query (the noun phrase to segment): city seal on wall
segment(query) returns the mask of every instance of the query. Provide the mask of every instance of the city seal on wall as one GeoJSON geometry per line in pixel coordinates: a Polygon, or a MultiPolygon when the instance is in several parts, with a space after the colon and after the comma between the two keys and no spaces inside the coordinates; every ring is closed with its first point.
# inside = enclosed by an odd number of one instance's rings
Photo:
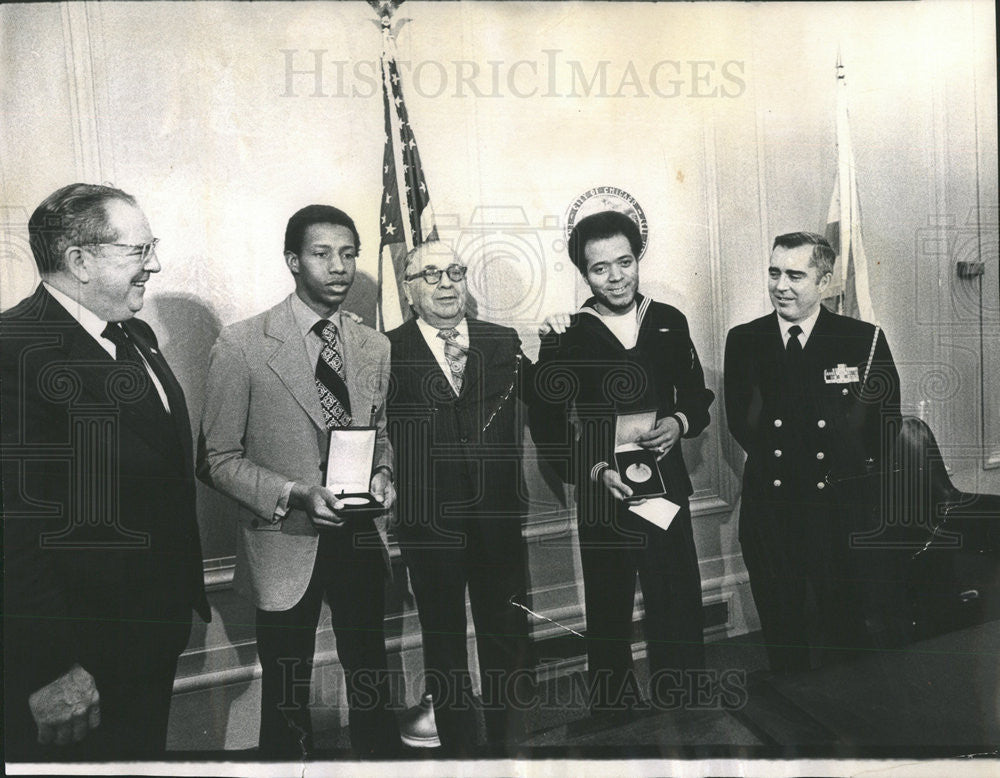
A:
{"type": "Polygon", "coordinates": [[[566,235],[567,239],[578,221],[593,214],[610,210],[623,213],[628,216],[638,225],[642,241],[642,249],[637,259],[641,258],[647,246],[648,226],[645,214],[638,202],[630,193],[618,187],[610,186],[599,186],[586,191],[573,200],[567,212],[566,223],[566,235]]]}

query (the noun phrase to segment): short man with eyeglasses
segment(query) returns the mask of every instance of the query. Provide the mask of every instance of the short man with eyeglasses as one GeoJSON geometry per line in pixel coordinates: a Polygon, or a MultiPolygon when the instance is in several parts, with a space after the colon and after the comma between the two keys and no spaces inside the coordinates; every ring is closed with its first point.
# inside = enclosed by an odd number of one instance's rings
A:
{"type": "Polygon", "coordinates": [[[323,598],[329,602],[338,658],[345,674],[352,751],[359,757],[386,756],[396,753],[400,741],[390,699],[383,626],[386,565],[385,518],[349,518],[341,513],[344,505],[324,483],[330,433],[344,427],[369,427],[377,431],[369,491],[388,508],[394,500],[392,450],[386,434],[385,395],[388,379],[389,346],[383,335],[357,322],[341,308],[354,280],[360,241],[354,222],[344,211],[328,205],[309,205],[292,215],[285,230],[284,259],[294,281],[295,291],[269,310],[223,328],[212,351],[198,454],[198,477],[239,503],[239,532],[234,587],[255,604],[258,653],[262,668],[260,757],[301,760],[314,754],[309,698],[316,632],[323,598]]]}
{"type": "Polygon", "coordinates": [[[399,473],[398,538],[410,577],[422,627],[426,688],[433,700],[437,732],[442,748],[451,755],[468,755],[476,743],[476,723],[466,649],[466,591],[467,587],[476,634],[487,738],[491,746],[509,746],[523,734],[524,707],[530,704],[528,623],[523,609],[526,590],[525,555],[521,530],[527,504],[521,465],[521,433],[524,416],[518,404],[531,364],[523,354],[516,331],[467,316],[466,268],[445,244],[429,241],[410,252],[405,262],[403,290],[416,316],[387,334],[391,344],[390,427],[399,473]]]}
{"type": "Polygon", "coordinates": [[[4,575],[5,755],[7,759],[97,761],[157,757],[165,750],[168,715],[177,660],[189,639],[192,608],[209,620],[196,515],[191,431],[183,392],[166,362],[149,325],[135,317],[143,306],[147,282],[160,268],[149,223],[133,197],[113,187],[76,183],[53,192],[34,212],[27,225],[31,247],[42,282],[33,294],[0,316],[0,438],[4,524],[4,575]]]}

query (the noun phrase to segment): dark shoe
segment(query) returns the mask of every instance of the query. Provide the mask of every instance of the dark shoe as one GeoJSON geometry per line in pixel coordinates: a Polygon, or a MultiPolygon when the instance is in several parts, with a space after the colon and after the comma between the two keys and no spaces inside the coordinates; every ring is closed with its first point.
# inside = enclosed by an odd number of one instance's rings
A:
{"type": "Polygon", "coordinates": [[[422,697],[418,705],[407,710],[400,718],[399,726],[400,732],[400,738],[403,744],[412,748],[437,748],[441,745],[436,728],[432,696],[426,692],[422,697]]]}

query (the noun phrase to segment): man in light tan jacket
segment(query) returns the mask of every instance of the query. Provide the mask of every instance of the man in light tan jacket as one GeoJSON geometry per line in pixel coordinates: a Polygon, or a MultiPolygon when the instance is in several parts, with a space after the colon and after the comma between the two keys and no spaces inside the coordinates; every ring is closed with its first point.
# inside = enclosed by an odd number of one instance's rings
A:
{"type": "Polygon", "coordinates": [[[389,343],[383,335],[357,322],[339,309],[353,282],[360,240],[350,216],[331,206],[311,205],[293,215],[286,228],[284,257],[295,282],[295,292],[270,310],[224,328],[212,352],[199,448],[198,475],[205,482],[240,503],[235,588],[255,603],[258,652],[263,670],[260,739],[261,757],[301,759],[312,751],[312,732],[308,704],[316,628],[323,596],[330,604],[338,656],[345,672],[352,748],[358,756],[385,756],[399,748],[398,729],[390,705],[383,628],[385,559],[384,522],[344,517],[341,502],[323,484],[330,430],[347,427],[374,427],[376,439],[370,490],[388,509],[396,497],[392,481],[392,449],[386,434],[385,398],[389,369],[389,343]]]}

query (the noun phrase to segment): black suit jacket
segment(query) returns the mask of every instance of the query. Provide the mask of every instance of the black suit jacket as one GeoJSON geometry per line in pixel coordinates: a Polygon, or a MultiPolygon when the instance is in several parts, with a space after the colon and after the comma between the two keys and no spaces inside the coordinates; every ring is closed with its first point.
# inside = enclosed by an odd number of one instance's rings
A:
{"type": "Polygon", "coordinates": [[[398,488],[397,531],[401,544],[422,545],[461,543],[461,529],[466,522],[479,522],[485,537],[504,545],[521,543],[521,523],[527,507],[527,493],[523,479],[521,446],[524,417],[520,400],[530,383],[531,362],[522,353],[519,337],[513,329],[468,318],[470,344],[461,392],[457,397],[413,319],[387,334],[391,345],[391,372],[388,400],[389,431],[396,458],[395,480],[398,488]]]}
{"type": "MultiPolygon", "coordinates": [[[[714,393],[705,386],[703,371],[690,335],[686,317],[674,307],[637,295],[639,330],[635,347],[627,350],[597,317],[588,313],[573,314],[570,327],[561,335],[550,333],[542,339],[536,375],[540,399],[531,409],[533,427],[549,427],[549,432],[541,437],[547,442],[565,438],[564,446],[548,446],[549,458],[567,482],[578,484],[577,498],[581,516],[593,500],[607,502],[607,492],[592,485],[589,473],[597,462],[613,463],[616,415],[654,409],[658,419],[681,412],[689,424],[684,437],[694,438],[708,426],[714,393]],[[569,432],[567,421],[572,410],[578,420],[574,441],[565,440],[569,432]]],[[[658,463],[670,500],[684,503],[693,490],[683,456],[681,440],[658,463]]]]}
{"type": "Polygon", "coordinates": [[[142,625],[172,619],[189,625],[192,606],[208,621],[195,507],[190,424],[182,390],[159,351],[152,329],[137,318],[123,324],[164,387],[172,414],[143,418],[135,401],[136,368],[116,363],[41,285],[36,292],[0,317],[0,402],[4,543],[4,649],[8,693],[22,697],[56,679],[76,662],[89,670],[112,663],[130,663],[141,669],[144,651],[179,651],[184,647],[156,645],[142,625]]]}
{"type": "Polygon", "coordinates": [[[802,353],[804,373],[800,383],[789,381],[785,372],[785,354],[776,312],[733,328],[727,337],[724,373],[725,399],[729,429],[747,454],[743,480],[741,531],[775,503],[793,500],[825,504],[872,499],[870,474],[877,474],[885,458],[885,447],[893,439],[900,420],[900,382],[884,333],[878,335],[867,381],[827,382],[825,371],[843,365],[857,370],[858,380],[863,378],[875,335],[874,325],[832,313],[823,307],[802,353]]]}

